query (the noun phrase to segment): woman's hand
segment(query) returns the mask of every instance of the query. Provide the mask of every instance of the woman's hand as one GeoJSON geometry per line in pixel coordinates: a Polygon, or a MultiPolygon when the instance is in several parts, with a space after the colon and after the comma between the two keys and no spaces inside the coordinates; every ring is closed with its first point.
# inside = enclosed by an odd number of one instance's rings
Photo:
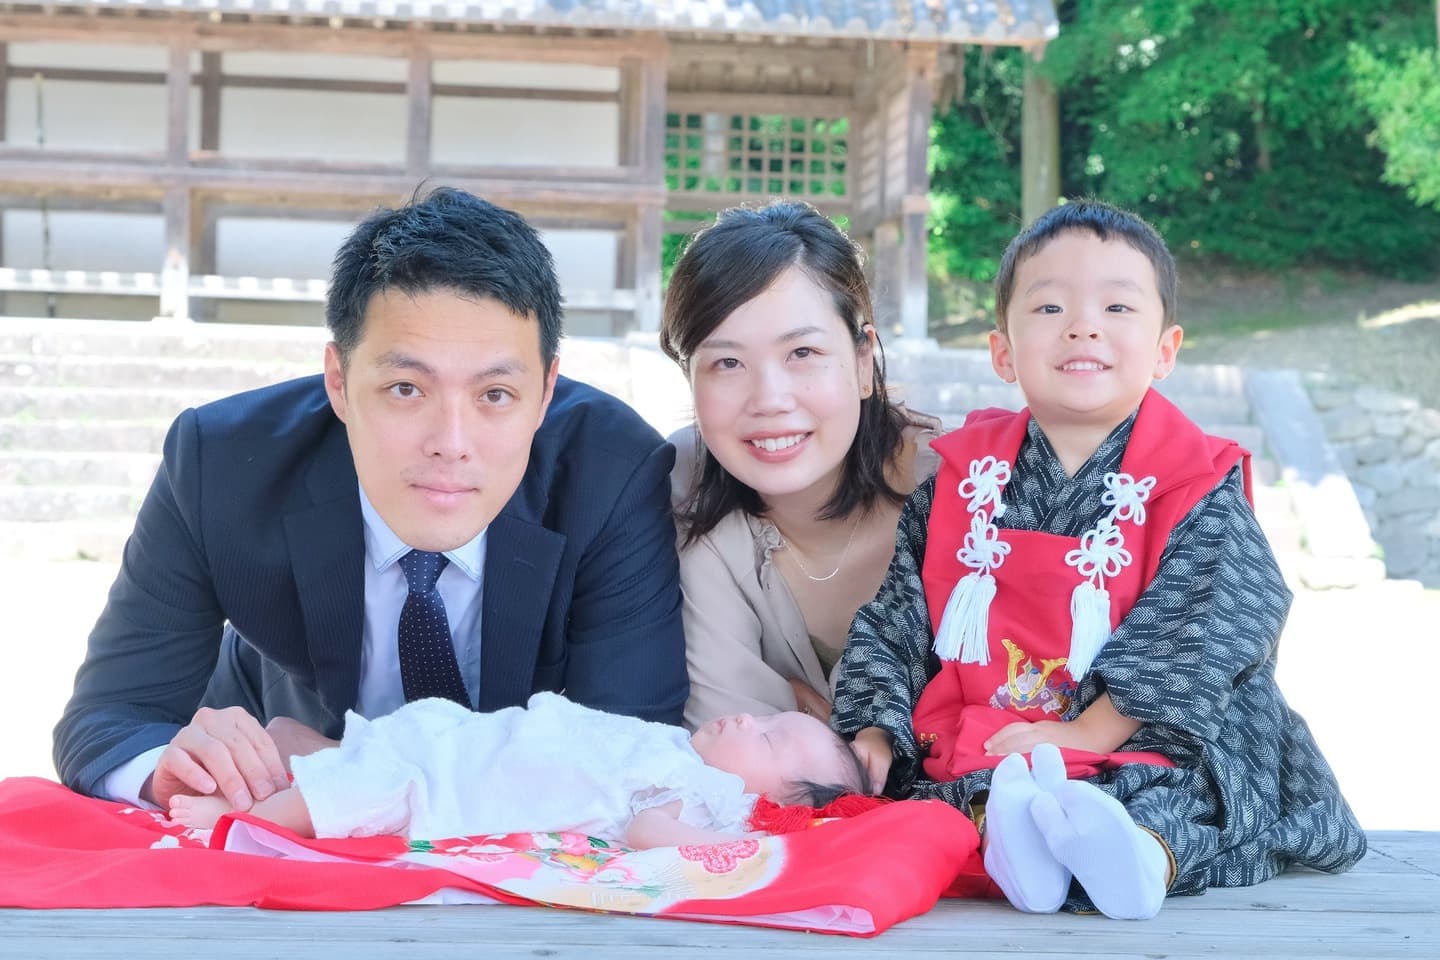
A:
{"type": "Polygon", "coordinates": [[[853,741],[853,747],[865,767],[870,780],[871,793],[878,796],[883,791],[893,759],[893,745],[890,733],[879,727],[866,727],[857,732],[853,741]]]}
{"type": "Polygon", "coordinates": [[[801,712],[817,718],[823,722],[829,723],[831,711],[831,705],[828,700],[803,681],[792,678],[788,680],[797,701],[797,709],[801,712]]]}

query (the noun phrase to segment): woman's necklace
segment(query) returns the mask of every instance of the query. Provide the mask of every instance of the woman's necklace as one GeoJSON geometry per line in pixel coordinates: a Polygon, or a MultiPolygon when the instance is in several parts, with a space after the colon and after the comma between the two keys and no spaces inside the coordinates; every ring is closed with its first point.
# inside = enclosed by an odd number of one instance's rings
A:
{"type": "Polygon", "coordinates": [[[802,574],[811,581],[818,583],[826,582],[834,578],[841,570],[847,555],[854,540],[863,514],[862,511],[857,517],[846,543],[838,557],[835,569],[825,576],[813,576],[806,567],[801,558],[798,550],[794,549],[789,538],[781,531],[782,542],[802,574]]]}

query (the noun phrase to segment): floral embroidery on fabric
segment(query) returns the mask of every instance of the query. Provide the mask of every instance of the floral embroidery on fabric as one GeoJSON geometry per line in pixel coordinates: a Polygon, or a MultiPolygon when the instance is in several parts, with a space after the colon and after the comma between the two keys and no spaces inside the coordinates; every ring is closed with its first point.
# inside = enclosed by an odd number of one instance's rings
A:
{"type": "Polygon", "coordinates": [[[759,851],[760,846],[757,840],[740,840],[721,844],[697,846],[683,845],[678,847],[678,853],[684,860],[700,863],[709,874],[721,874],[733,872],[740,862],[753,858],[759,851]]]}
{"type": "Polygon", "coordinates": [[[1010,709],[1019,711],[1036,709],[1063,717],[1069,710],[1078,691],[1078,684],[1059,668],[1066,664],[1068,658],[1041,659],[1039,666],[1009,639],[1001,640],[1008,654],[1007,681],[997,688],[989,703],[992,708],[1003,710],[1010,709]]]}

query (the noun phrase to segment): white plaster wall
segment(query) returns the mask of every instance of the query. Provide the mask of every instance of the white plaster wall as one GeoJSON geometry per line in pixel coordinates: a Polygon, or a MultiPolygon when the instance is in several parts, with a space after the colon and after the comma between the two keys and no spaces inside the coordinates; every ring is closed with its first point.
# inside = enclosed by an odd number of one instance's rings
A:
{"type": "MultiPolygon", "coordinates": [[[[232,156],[403,163],[407,117],[404,95],[232,89],[222,91],[221,150],[232,156]]],[[[619,162],[619,112],[616,104],[437,96],[434,109],[433,152],[438,164],[612,166],[619,162]]],[[[96,84],[54,80],[44,82],[46,142],[49,148],[156,152],[164,150],[166,98],[163,84],[96,84]]],[[[217,225],[217,270],[228,276],[326,278],[335,249],[352,225],[346,222],[226,218],[217,225]]],[[[163,222],[159,215],[51,212],[51,266],[57,269],[115,270],[159,273],[163,258],[163,222]]],[[[616,91],[620,72],[612,67],[479,61],[438,61],[434,69],[435,83],[616,91]]],[[[222,68],[232,74],[405,81],[407,64],[398,58],[226,53],[222,68]]],[[[162,46],[15,43],[8,50],[11,65],[166,71],[169,52],[162,46]]],[[[555,256],[563,290],[613,291],[619,234],[597,230],[556,230],[543,233],[555,256]]],[[[4,267],[41,267],[39,211],[0,212],[4,267]]],[[[218,318],[251,322],[319,322],[319,306],[230,301],[218,305],[218,318]]],[[[8,86],[6,142],[33,146],[36,132],[35,89],[32,80],[16,78],[8,86]]],[[[104,310],[103,316],[151,316],[156,308],[151,298],[61,298],[70,308],[104,310]]],[[[574,313],[572,323],[586,332],[603,332],[609,315],[574,313]]],[[[198,90],[191,105],[191,147],[198,146],[198,90]]],[[[11,294],[4,309],[12,314],[34,297],[11,294]]]]}

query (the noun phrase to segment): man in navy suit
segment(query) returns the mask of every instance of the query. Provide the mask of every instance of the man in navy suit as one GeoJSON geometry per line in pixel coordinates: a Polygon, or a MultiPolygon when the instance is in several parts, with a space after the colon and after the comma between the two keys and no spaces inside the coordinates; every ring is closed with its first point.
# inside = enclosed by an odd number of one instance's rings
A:
{"type": "Polygon", "coordinates": [[[449,628],[436,647],[472,707],[486,711],[523,703],[533,691],[553,690],[597,708],[678,724],[688,691],[669,483],[674,451],[623,402],[556,374],[562,308],[552,260],[533,228],[517,215],[459,191],[441,188],[399,210],[382,210],[360,224],[337,253],[328,300],[324,374],[238,395],[182,413],[168,433],[161,467],[142,508],[55,737],[54,760],[64,782],[80,792],[165,807],[173,793],[221,793],[239,810],[285,786],[286,746],[264,724],[286,715],[330,738],[340,734],[346,709],[377,717],[404,703],[417,669],[396,649],[413,588],[436,610],[416,636],[449,628]],[[417,558],[441,570],[431,588],[408,585],[417,558]]]}

